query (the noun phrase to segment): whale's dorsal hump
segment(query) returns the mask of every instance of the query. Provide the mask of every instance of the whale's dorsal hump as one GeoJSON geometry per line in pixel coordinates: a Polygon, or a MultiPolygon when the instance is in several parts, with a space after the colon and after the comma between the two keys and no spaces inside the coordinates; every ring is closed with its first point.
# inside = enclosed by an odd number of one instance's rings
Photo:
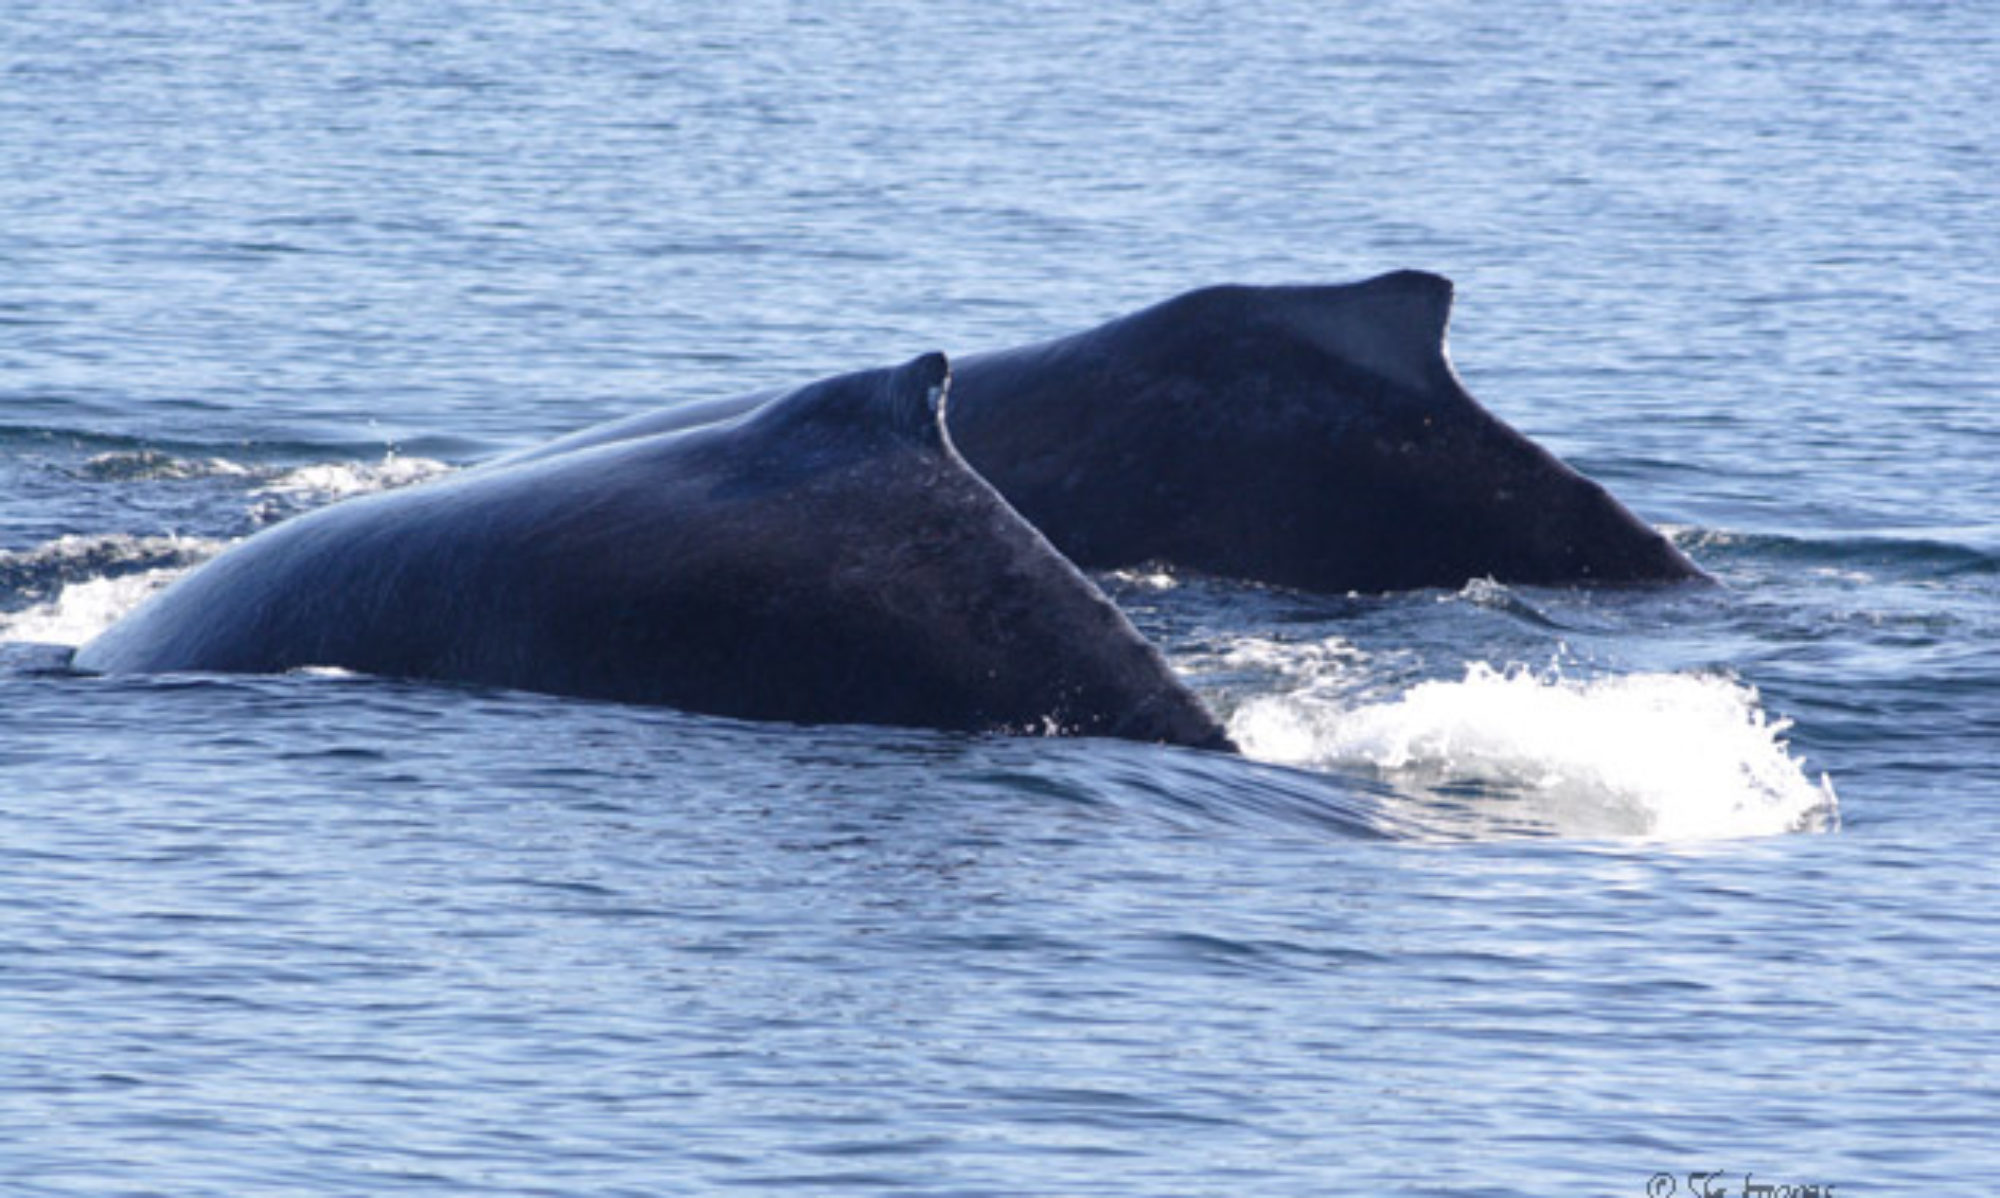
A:
{"type": "Polygon", "coordinates": [[[1440,275],[1405,269],[1349,285],[1266,288],[1286,324],[1334,356],[1401,385],[1421,391],[1451,377],[1445,346],[1453,294],[1453,283],[1440,275]]]}
{"type": "Polygon", "coordinates": [[[949,360],[939,351],[919,356],[899,366],[844,375],[814,383],[781,398],[753,417],[756,423],[770,427],[781,425],[816,429],[821,434],[878,433],[936,450],[947,446],[943,418],[950,376],[949,360]]]}

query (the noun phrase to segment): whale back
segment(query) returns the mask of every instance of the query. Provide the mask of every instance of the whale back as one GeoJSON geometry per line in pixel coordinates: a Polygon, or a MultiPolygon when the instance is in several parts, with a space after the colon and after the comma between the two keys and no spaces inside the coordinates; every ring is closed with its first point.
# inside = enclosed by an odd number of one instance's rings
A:
{"type": "Polygon", "coordinates": [[[1447,357],[1452,284],[1437,275],[1407,270],[1347,286],[1206,287],[1068,338],[960,360],[951,417],[954,440],[967,459],[1078,564],[1097,569],[1160,562],[1215,574],[1331,592],[1455,587],[1480,576],[1525,583],[1630,583],[1700,577],[1693,564],[1604,490],[1489,413],[1463,388],[1447,357]]]}
{"type": "Polygon", "coordinates": [[[1089,734],[1226,747],[1220,727],[1115,607],[959,459],[941,425],[948,364],[933,353],[899,367],[826,379],[769,403],[745,420],[606,443],[331,506],[254,536],[189,575],[78,652],[78,668],[102,672],[275,671],[321,666],[644,703],[745,718],[1089,734]]]}
{"type": "MultiPolygon", "coordinates": [[[[1333,593],[1458,586],[1477,578],[1540,584],[1632,584],[1704,579],[1701,569],[1615,498],[1481,406],[1458,380],[1447,351],[1453,284],[1435,273],[1400,271],[1352,284],[1266,287],[1227,285],[1198,289],[1079,334],[958,360],[948,423],[957,450],[1063,553],[1085,568],[1116,568],[1149,563],[1333,593]]],[[[743,418],[770,398],[759,394],[671,407],[583,431],[508,460],[550,457],[593,445],[743,418]]]]}

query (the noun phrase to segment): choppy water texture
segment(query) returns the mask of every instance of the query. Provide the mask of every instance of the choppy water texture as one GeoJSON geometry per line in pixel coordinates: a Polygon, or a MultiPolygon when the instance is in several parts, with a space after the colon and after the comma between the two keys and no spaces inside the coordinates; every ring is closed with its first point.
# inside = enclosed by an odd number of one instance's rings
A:
{"type": "Polygon", "coordinates": [[[691,5],[13,1],[0,18],[0,1181],[8,1194],[1393,1193],[1641,1195],[1657,1173],[1872,1193],[1992,1194],[2000,1043],[2000,748],[2000,274],[1995,225],[2000,20],[1990,4],[1494,5],[691,5]],[[62,673],[63,652],[179,572],[274,519],[643,408],[1055,335],[1208,282],[1344,281],[1408,265],[1458,281],[1453,357],[1475,394],[1663,524],[1724,586],[1632,594],[1506,589],[1323,599],[1136,572],[1103,581],[1229,720],[1249,760],[1129,745],[743,725],[667,712],[331,676],[103,680],[62,673]]]}

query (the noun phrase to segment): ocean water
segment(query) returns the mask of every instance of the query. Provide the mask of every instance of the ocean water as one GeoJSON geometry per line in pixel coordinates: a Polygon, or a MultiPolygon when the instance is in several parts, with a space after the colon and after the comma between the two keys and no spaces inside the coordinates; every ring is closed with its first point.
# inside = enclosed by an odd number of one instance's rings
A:
{"type": "Polygon", "coordinates": [[[1559,5],[861,4],[212,0],[170,6],[11,0],[0,9],[0,1190],[8,1194],[1642,1194],[1992,1194],[2000,1183],[2000,391],[2000,14],[1988,4],[1559,5]],[[1628,593],[1504,587],[1325,598],[1138,570],[1100,580],[1229,721],[1244,759],[1129,744],[778,725],[342,675],[99,679],[65,673],[65,651],[227,543],[296,511],[429,477],[614,416],[909,358],[1042,339],[1210,282],[1338,282],[1408,266],[1454,278],[1453,360],[1474,394],[1669,530],[1723,585],[1628,593]]]}

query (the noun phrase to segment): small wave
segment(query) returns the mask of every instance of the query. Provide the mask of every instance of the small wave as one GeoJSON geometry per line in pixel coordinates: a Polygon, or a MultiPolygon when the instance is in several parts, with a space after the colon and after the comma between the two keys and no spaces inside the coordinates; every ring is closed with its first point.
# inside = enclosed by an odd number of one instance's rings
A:
{"type": "Polygon", "coordinates": [[[256,494],[298,496],[313,500],[324,501],[394,489],[420,482],[451,472],[453,467],[443,462],[425,458],[408,458],[390,454],[378,462],[337,462],[316,464],[288,469],[270,478],[257,488],[256,494]]]}
{"type": "Polygon", "coordinates": [[[155,448],[139,448],[102,452],[85,460],[79,470],[81,477],[98,482],[150,481],[156,480],[175,481],[222,477],[229,478],[251,477],[254,472],[250,467],[221,457],[200,458],[180,457],[155,448]]]}
{"type": "Polygon", "coordinates": [[[1744,559],[1867,581],[1880,575],[1940,577],[2000,574],[2000,531],[1990,527],[1916,531],[1905,533],[1884,532],[1817,538],[1708,529],[1676,542],[1693,555],[1721,562],[1744,559]]]}
{"type": "Polygon", "coordinates": [[[1216,657],[1221,664],[1234,668],[1259,670],[1302,680],[1321,680],[1366,666],[1372,660],[1366,651],[1337,635],[1309,641],[1288,641],[1259,636],[1245,636],[1234,639],[1216,657]]]}
{"type": "Polygon", "coordinates": [[[1113,586],[1131,588],[1135,590],[1160,592],[1176,589],[1181,583],[1169,570],[1155,568],[1112,570],[1106,573],[1105,580],[1113,586]]]}
{"type": "Polygon", "coordinates": [[[169,568],[185,568],[206,559],[218,551],[222,543],[201,538],[172,535],[143,537],[121,534],[90,536],[70,534],[21,551],[0,551],[0,608],[51,597],[66,586],[80,582],[169,568]]]}
{"type": "Polygon", "coordinates": [[[1293,640],[1259,635],[1236,635],[1191,652],[1184,647],[1170,658],[1175,671],[1192,683],[1225,716],[1238,705],[1281,694],[1303,703],[1323,707],[1349,704],[1381,695],[1398,673],[1413,668],[1415,659],[1401,652],[1367,651],[1338,635],[1293,640]]]}
{"type": "Polygon", "coordinates": [[[1754,688],[1719,676],[1652,674],[1584,680],[1471,665],[1461,681],[1424,681],[1390,702],[1352,703],[1310,690],[1249,699],[1230,718],[1230,731],[1249,756],[1282,764],[1373,773],[1401,788],[1464,807],[1469,822],[1491,828],[1519,827],[1569,835],[1681,840],[1740,837],[1823,830],[1837,825],[1837,801],[1829,780],[1810,781],[1783,738],[1791,723],[1766,717],[1754,688]]]}
{"type": "Polygon", "coordinates": [[[425,458],[406,458],[391,454],[376,462],[329,462],[297,467],[270,475],[251,493],[258,498],[249,514],[259,526],[272,524],[307,510],[340,500],[410,486],[454,471],[447,463],[425,458]]]}
{"type": "Polygon", "coordinates": [[[1549,629],[1559,629],[1563,626],[1548,614],[1529,602],[1512,587],[1488,577],[1469,580],[1460,590],[1439,595],[1437,601],[1441,603],[1464,603],[1509,615],[1533,626],[1549,629]]]}
{"type": "Polygon", "coordinates": [[[171,482],[216,479],[244,480],[254,495],[314,504],[406,486],[453,471],[452,465],[426,457],[406,457],[392,451],[376,461],[358,460],[324,461],[304,465],[248,464],[220,456],[176,452],[159,446],[127,444],[97,452],[72,469],[77,477],[93,482],[171,482]]]}

